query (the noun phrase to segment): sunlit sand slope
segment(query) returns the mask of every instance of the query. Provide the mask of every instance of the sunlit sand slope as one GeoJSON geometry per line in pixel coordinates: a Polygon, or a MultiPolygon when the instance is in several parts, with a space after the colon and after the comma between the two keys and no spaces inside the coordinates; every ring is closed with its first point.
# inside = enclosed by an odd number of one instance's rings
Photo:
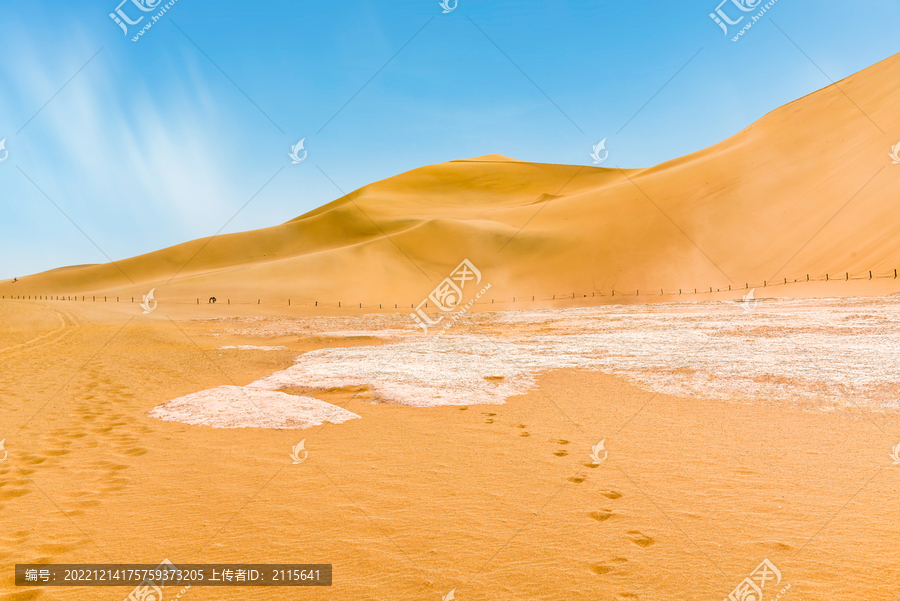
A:
{"type": "MultiPolygon", "coordinates": [[[[887,154],[900,136],[900,58],[899,54],[839,82],[775,110],[737,134],[707,149],[646,169],[536,164],[494,155],[422,167],[370,185],[286,223],[261,230],[204,238],[112,264],[72,267],[23,278],[16,284],[0,284],[0,294],[58,294],[98,291],[139,296],[155,285],[157,298],[289,299],[373,303],[417,303],[465,257],[478,266],[498,296],[523,299],[554,294],[633,293],[734,287],[797,279],[887,274],[900,266],[900,237],[895,236],[900,210],[892,192],[898,189],[900,170],[887,154]]],[[[803,296],[810,288],[798,285],[780,290],[781,296],[803,296]]],[[[861,280],[852,290],[866,291],[861,280]]],[[[604,165],[615,165],[614,155],[604,165]]]]}

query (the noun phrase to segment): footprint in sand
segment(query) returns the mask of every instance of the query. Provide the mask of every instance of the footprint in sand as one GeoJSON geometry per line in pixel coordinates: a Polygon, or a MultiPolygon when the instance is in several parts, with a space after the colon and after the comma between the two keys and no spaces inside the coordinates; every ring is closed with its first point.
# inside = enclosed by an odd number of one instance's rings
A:
{"type": "Polygon", "coordinates": [[[523,432],[518,435],[521,437],[530,437],[530,433],[526,432],[523,432]]]}
{"type": "Polygon", "coordinates": [[[599,492],[604,496],[609,499],[618,499],[622,497],[622,495],[620,492],[612,490],[604,490],[599,492]]]}
{"type": "Polygon", "coordinates": [[[16,592],[14,597],[8,597],[9,599],[13,599],[16,601],[33,601],[37,599],[42,595],[42,591],[38,589],[16,592]]]}
{"type": "Polygon", "coordinates": [[[650,537],[645,535],[638,531],[628,531],[627,534],[632,543],[640,547],[645,548],[655,543],[654,539],[650,537]]]}
{"type": "Polygon", "coordinates": [[[573,476],[568,478],[568,481],[575,483],[581,483],[585,481],[585,476],[578,474],[580,475],[573,476]]]}
{"type": "Polygon", "coordinates": [[[589,515],[591,518],[599,522],[603,522],[610,519],[616,515],[612,510],[604,509],[595,512],[591,512],[589,515]]]}
{"type": "Polygon", "coordinates": [[[590,567],[591,571],[599,575],[607,574],[616,571],[617,567],[619,567],[623,564],[627,563],[628,560],[624,558],[615,558],[606,562],[595,564],[590,567]]]}
{"type": "Polygon", "coordinates": [[[18,489],[14,489],[4,490],[0,491],[0,502],[20,497],[29,494],[30,490],[20,488],[18,489]]]}
{"type": "MultiPolygon", "coordinates": [[[[562,449],[555,451],[554,454],[559,457],[563,457],[568,455],[568,451],[562,449]]],[[[559,439],[555,442],[558,444],[563,445],[569,444],[569,441],[564,439],[559,439]]]]}
{"type": "Polygon", "coordinates": [[[62,555],[78,547],[77,544],[55,543],[45,543],[37,546],[38,551],[43,554],[53,556],[62,555]]]}
{"type": "Polygon", "coordinates": [[[46,457],[50,457],[61,456],[69,454],[71,451],[63,449],[58,449],[55,450],[40,451],[40,455],[46,457]]]}
{"type": "Polygon", "coordinates": [[[145,448],[136,447],[135,448],[131,448],[121,452],[120,454],[131,456],[140,456],[145,454],[148,452],[145,448]]]}

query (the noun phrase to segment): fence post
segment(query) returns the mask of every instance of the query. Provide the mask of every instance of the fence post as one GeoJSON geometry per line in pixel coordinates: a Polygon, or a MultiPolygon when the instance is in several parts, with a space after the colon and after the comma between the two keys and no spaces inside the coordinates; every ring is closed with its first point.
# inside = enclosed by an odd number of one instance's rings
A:
{"type": "Polygon", "coordinates": [[[848,281],[849,279],[849,272],[845,272],[845,281],[848,281]]]}
{"type": "Polygon", "coordinates": [[[870,269],[869,274],[869,279],[871,280],[873,276],[872,277],[872,272],[870,269]]]}
{"type": "Polygon", "coordinates": [[[826,281],[829,281],[829,276],[826,272],[826,281]]]}

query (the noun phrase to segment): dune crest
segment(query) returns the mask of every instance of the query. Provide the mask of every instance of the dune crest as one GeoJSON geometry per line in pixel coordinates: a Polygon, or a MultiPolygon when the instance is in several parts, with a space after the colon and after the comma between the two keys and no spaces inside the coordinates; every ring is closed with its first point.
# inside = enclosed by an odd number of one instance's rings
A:
{"type": "MultiPolygon", "coordinates": [[[[883,132],[900,131],[900,55],[896,55],[845,79],[774,110],[735,135],[708,148],[646,169],[624,170],[590,166],[538,164],[494,154],[422,167],[369,185],[281,225],[253,231],[203,238],[111,264],[81,266],[42,273],[0,286],[2,294],[71,294],[103,291],[128,297],[138,296],[154,285],[160,300],[205,298],[284,299],[407,306],[420,301],[464,258],[471,260],[492,284],[497,295],[509,298],[597,292],[744,288],[747,283],[841,274],[887,273],[900,266],[900,242],[894,231],[900,212],[891,192],[900,184],[900,169],[892,166],[888,152],[897,141],[883,132]]],[[[783,296],[803,296],[803,287],[784,290],[783,296]]]]}

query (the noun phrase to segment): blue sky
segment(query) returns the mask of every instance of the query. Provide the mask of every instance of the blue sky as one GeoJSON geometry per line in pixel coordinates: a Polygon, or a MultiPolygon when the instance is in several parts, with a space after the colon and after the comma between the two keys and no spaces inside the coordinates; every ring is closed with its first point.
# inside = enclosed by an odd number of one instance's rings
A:
{"type": "MultiPolygon", "coordinates": [[[[131,38],[157,12],[142,12],[129,0],[121,8],[133,20],[146,16],[125,35],[110,17],[120,0],[85,0],[76,4],[42,0],[0,4],[0,134],[10,155],[0,165],[0,279],[62,266],[124,258],[215,233],[253,229],[281,223],[366,184],[426,164],[495,152],[535,162],[590,164],[590,147],[604,137],[611,156],[603,166],[646,167],[689,153],[726,138],[773,109],[898,52],[900,5],[886,0],[860,4],[832,1],[779,0],[736,44],[708,17],[719,1],[649,2],[460,0],[454,11],[444,14],[437,0],[316,2],[301,0],[256,2],[179,0],[134,43],[131,38]],[[309,154],[303,163],[292,165],[287,152],[303,137],[309,154]]],[[[734,20],[740,13],[729,0],[723,8],[734,20]]]]}

